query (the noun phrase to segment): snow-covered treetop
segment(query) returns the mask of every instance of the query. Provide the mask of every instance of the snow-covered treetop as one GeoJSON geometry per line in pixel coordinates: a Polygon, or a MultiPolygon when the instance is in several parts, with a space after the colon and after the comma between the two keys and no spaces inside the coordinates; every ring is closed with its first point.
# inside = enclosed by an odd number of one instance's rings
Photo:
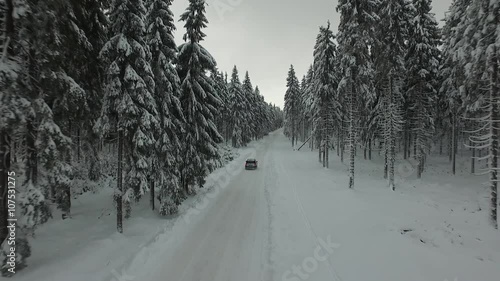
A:
{"type": "Polygon", "coordinates": [[[203,41],[206,34],[202,32],[203,28],[207,27],[208,21],[205,15],[205,6],[206,4],[204,0],[189,0],[189,6],[186,10],[181,16],[180,21],[186,21],[184,26],[187,30],[183,38],[185,42],[186,41],[197,42],[203,41]]]}

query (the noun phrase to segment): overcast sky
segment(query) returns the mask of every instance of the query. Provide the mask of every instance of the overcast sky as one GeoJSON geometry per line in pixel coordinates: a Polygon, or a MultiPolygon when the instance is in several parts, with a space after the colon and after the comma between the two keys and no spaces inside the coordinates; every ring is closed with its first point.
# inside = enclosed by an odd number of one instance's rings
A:
{"type": "MultiPolygon", "coordinates": [[[[245,71],[249,71],[250,77],[254,86],[258,85],[266,100],[282,107],[283,99],[286,89],[286,79],[289,66],[293,64],[300,81],[312,62],[312,54],[316,36],[319,31],[319,25],[325,25],[329,19],[336,34],[339,21],[339,15],[336,11],[337,1],[331,0],[207,0],[207,17],[209,21],[208,28],[204,30],[207,36],[202,45],[215,57],[219,69],[230,73],[235,64],[240,72],[240,79],[243,79],[245,71]]],[[[433,4],[433,10],[438,20],[441,21],[452,0],[435,0],[433,4]]],[[[172,9],[177,21],[187,6],[189,0],[175,0],[172,9]]],[[[176,37],[178,44],[182,43],[182,36],[185,31],[180,21],[177,25],[176,37]]]]}

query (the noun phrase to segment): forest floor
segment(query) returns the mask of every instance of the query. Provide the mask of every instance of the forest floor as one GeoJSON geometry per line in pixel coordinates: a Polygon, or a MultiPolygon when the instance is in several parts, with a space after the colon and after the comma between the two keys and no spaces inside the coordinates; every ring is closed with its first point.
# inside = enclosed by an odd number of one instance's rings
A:
{"type": "Polygon", "coordinates": [[[63,221],[57,216],[37,230],[28,267],[13,278],[22,281],[197,281],[201,280],[226,281],[324,280],[363,281],[497,281],[500,274],[500,231],[494,231],[488,222],[489,190],[482,184],[487,178],[471,175],[467,153],[463,151],[454,177],[446,157],[431,157],[422,179],[417,179],[410,162],[399,159],[396,176],[396,192],[390,191],[383,177],[382,159],[375,151],[373,161],[357,159],[355,189],[348,190],[347,165],[331,154],[329,169],[324,169],[318,162],[317,151],[312,152],[305,146],[299,151],[293,151],[289,140],[279,131],[238,151],[235,160],[209,176],[205,189],[199,190],[198,195],[183,203],[179,216],[163,218],[152,212],[146,199],[133,208],[133,218],[125,221],[123,234],[116,234],[114,208],[112,202],[112,188],[106,188],[95,194],[84,194],[73,202],[72,219],[63,221]],[[245,158],[257,158],[260,168],[253,171],[242,170],[245,158]]]}

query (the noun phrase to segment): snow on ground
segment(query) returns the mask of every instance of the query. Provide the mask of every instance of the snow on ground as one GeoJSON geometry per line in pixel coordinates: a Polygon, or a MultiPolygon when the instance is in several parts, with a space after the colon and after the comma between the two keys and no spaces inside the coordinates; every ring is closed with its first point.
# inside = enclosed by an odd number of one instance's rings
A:
{"type": "Polygon", "coordinates": [[[431,158],[428,169],[422,180],[417,180],[416,175],[407,172],[408,165],[398,165],[397,192],[391,192],[382,176],[382,159],[376,156],[373,162],[357,159],[355,190],[348,190],[347,166],[341,163],[337,157],[331,158],[330,170],[323,169],[317,161],[317,152],[313,153],[307,150],[290,152],[290,144],[280,141],[274,150],[279,172],[274,199],[274,212],[277,232],[273,234],[277,242],[276,271],[284,274],[275,276],[275,280],[353,280],[357,281],[402,280],[408,281],[479,280],[497,280],[500,275],[500,232],[493,230],[488,224],[488,190],[479,184],[483,179],[471,176],[467,172],[468,166],[460,164],[459,174],[454,177],[448,174],[450,166],[445,158],[431,158]],[[329,240],[337,246],[325,262],[314,262],[314,253],[318,239],[329,240]],[[293,272],[293,265],[299,266],[300,271],[293,272]]]}
{"type": "Polygon", "coordinates": [[[255,148],[260,146],[262,141],[252,143],[249,147],[240,149],[234,152],[235,159],[223,168],[217,170],[208,177],[206,183],[206,189],[199,189],[197,195],[185,201],[180,208],[180,214],[176,216],[162,217],[149,208],[149,194],[137,205],[133,206],[132,218],[124,221],[124,234],[116,233],[116,221],[115,208],[113,204],[113,188],[116,184],[110,181],[107,189],[96,190],[96,194],[86,193],[73,200],[72,205],[72,219],[63,221],[59,212],[55,210],[53,215],[54,219],[36,229],[35,238],[31,239],[32,255],[28,260],[28,267],[14,275],[14,280],[27,281],[37,280],[42,281],[97,281],[106,280],[133,281],[125,269],[138,255],[143,254],[148,245],[153,245],[158,239],[167,235],[181,223],[184,223],[184,216],[195,217],[193,211],[199,209],[200,217],[203,213],[200,203],[209,191],[214,190],[214,186],[220,188],[227,184],[229,178],[240,170],[241,164],[247,157],[254,155],[255,148]]]}
{"type": "Polygon", "coordinates": [[[183,205],[179,217],[163,218],[152,214],[146,201],[134,209],[133,218],[125,222],[125,234],[116,234],[110,188],[99,195],[85,194],[74,202],[73,220],[53,220],[38,230],[28,267],[13,278],[24,281],[102,281],[189,281],[208,280],[221,281],[270,280],[435,281],[497,281],[500,274],[500,233],[488,225],[488,189],[478,184],[486,178],[470,176],[467,162],[459,163],[457,176],[449,175],[449,161],[444,157],[430,157],[428,169],[420,181],[407,169],[409,162],[399,161],[396,192],[390,191],[382,177],[381,158],[376,154],[373,161],[357,160],[355,190],[347,190],[347,167],[335,156],[330,157],[330,169],[324,169],[317,160],[317,151],[312,152],[305,147],[300,151],[293,151],[289,141],[279,131],[239,151],[239,157],[225,167],[210,175],[205,189],[183,205]],[[259,170],[243,171],[244,160],[251,157],[259,159],[259,170]]]}

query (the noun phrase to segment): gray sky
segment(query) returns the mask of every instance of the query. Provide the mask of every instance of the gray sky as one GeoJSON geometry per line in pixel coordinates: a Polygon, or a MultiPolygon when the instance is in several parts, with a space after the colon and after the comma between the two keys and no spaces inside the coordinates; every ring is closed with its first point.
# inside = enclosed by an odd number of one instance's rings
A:
{"type": "MultiPolygon", "coordinates": [[[[219,69],[230,74],[233,66],[237,64],[240,74],[240,79],[243,79],[245,71],[249,71],[252,82],[254,86],[258,85],[266,100],[282,107],[283,99],[286,89],[286,78],[289,67],[293,64],[300,81],[312,62],[312,54],[316,36],[319,31],[319,25],[325,25],[329,19],[336,34],[339,21],[339,15],[336,11],[337,1],[331,0],[208,0],[207,17],[209,21],[208,28],[204,31],[208,35],[202,44],[216,59],[219,69]]],[[[452,0],[434,0],[433,9],[439,22],[442,19],[452,0]]],[[[175,0],[172,9],[177,21],[188,5],[188,0],[175,0]]],[[[178,44],[182,43],[182,36],[185,31],[180,21],[177,25],[176,37],[178,44]]]]}

